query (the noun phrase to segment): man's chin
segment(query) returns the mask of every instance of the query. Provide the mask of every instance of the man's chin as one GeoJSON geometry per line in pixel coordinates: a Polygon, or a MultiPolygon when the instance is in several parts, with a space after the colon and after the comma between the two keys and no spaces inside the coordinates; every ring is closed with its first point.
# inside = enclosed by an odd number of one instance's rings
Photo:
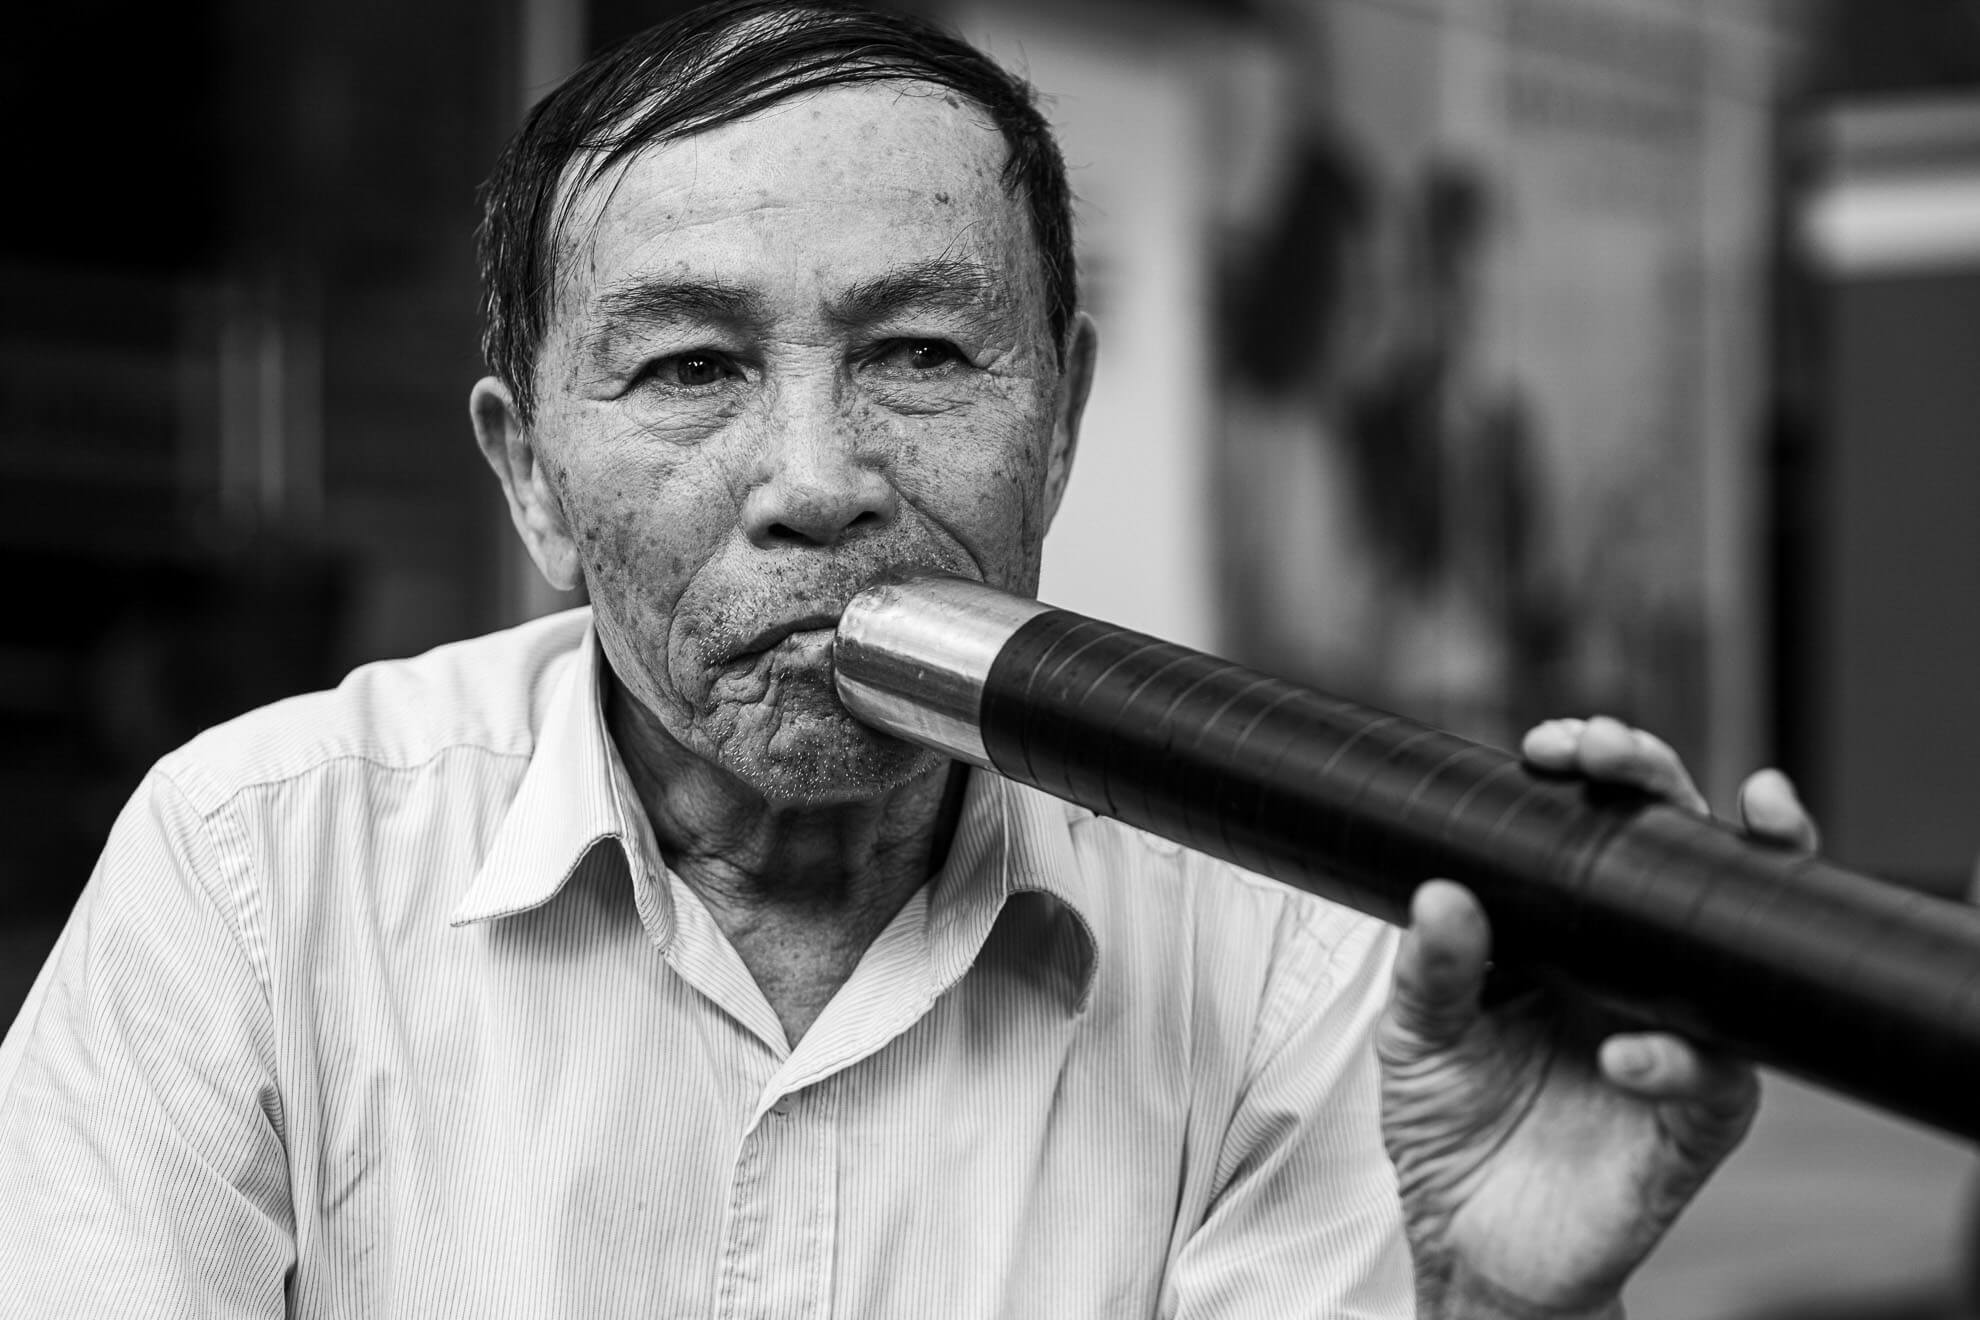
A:
{"type": "Polygon", "coordinates": [[[774,806],[808,808],[871,802],[941,767],[945,759],[936,753],[871,729],[859,723],[833,699],[830,710],[779,711],[773,727],[755,738],[743,731],[723,744],[719,761],[774,806]]]}

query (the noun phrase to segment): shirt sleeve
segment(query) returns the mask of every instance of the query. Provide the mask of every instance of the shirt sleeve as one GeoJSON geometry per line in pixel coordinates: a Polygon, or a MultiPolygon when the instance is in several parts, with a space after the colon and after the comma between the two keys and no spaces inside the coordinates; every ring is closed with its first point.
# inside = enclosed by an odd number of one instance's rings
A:
{"type": "Polygon", "coordinates": [[[82,898],[0,1050],[0,1294],[11,1313],[49,1317],[273,1317],[285,1313],[285,1280],[294,1262],[293,1225],[268,996],[250,958],[204,821],[167,777],[154,771],[124,810],[82,898]]]}
{"type": "Polygon", "coordinates": [[[1300,923],[1267,995],[1244,1084],[1220,1154],[1216,1194],[1201,1225],[1182,1249],[1165,1292],[1162,1315],[1177,1320],[1235,1320],[1239,1317],[1325,1317],[1329,1320],[1405,1320],[1415,1314],[1413,1281],[1393,1169],[1382,1143],[1374,1030],[1387,1000],[1398,933],[1379,923],[1333,910],[1331,917],[1300,923]]]}

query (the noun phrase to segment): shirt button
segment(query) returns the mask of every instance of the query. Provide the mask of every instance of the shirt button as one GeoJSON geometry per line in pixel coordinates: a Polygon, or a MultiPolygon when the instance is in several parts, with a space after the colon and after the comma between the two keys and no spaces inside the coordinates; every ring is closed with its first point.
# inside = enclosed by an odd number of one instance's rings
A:
{"type": "Polygon", "coordinates": [[[779,1117],[788,1117],[792,1109],[792,1101],[787,1097],[773,1105],[770,1112],[779,1117]]]}

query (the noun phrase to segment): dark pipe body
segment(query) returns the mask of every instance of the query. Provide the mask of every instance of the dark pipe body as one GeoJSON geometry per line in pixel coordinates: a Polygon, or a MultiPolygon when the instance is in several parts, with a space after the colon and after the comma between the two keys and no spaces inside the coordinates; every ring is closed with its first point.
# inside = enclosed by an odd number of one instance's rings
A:
{"type": "MultiPolygon", "coordinates": [[[[995,656],[968,683],[982,753],[945,742],[872,698],[872,678],[912,695],[943,678],[875,665],[890,611],[915,610],[924,583],[874,589],[890,595],[870,620],[849,606],[834,660],[848,707],[871,723],[987,765],[1013,779],[1292,885],[1400,924],[1415,886],[1432,876],[1458,880],[1476,893],[1493,922],[1496,961],[1577,988],[1642,1021],[1667,1026],[1963,1137],[1980,1139],[1980,912],[1844,870],[1815,857],[1757,844],[1723,826],[1630,793],[1534,772],[1512,755],[1099,621],[1034,605],[1003,639],[974,647],[995,656]]],[[[976,584],[944,584],[945,607],[976,608],[976,584]]],[[[940,671],[947,659],[939,654],[907,668],[940,671]]]]}

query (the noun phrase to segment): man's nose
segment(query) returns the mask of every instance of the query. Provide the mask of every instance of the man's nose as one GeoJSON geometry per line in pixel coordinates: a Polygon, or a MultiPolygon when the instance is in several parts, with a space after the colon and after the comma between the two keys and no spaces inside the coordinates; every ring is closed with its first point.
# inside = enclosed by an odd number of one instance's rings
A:
{"type": "Polygon", "coordinates": [[[840,419],[804,421],[781,418],[764,444],[753,484],[743,506],[743,525],[753,544],[765,548],[781,545],[830,546],[889,526],[897,515],[899,497],[881,462],[840,419]]]}

